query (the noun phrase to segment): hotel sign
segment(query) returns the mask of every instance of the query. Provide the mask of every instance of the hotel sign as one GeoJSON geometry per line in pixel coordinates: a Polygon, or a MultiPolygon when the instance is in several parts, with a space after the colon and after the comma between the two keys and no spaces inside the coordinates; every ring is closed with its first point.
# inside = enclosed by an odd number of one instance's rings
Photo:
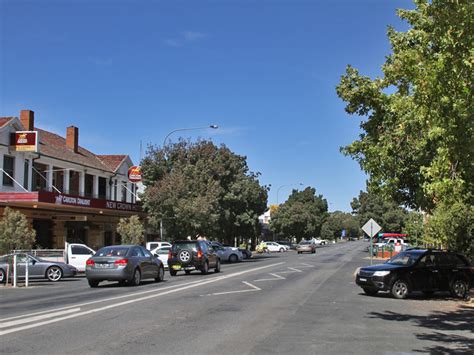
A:
{"type": "Polygon", "coordinates": [[[18,131],[14,133],[11,133],[10,144],[16,151],[20,151],[37,152],[38,150],[38,131],[18,131]]]}
{"type": "Polygon", "coordinates": [[[89,198],[64,194],[60,194],[52,192],[46,191],[39,191],[38,194],[38,202],[52,203],[56,205],[72,206],[102,209],[111,210],[123,211],[136,212],[140,212],[141,210],[139,205],[130,203],[100,199],[89,198]]]}
{"type": "Polygon", "coordinates": [[[129,168],[128,173],[128,177],[129,181],[133,183],[137,183],[142,181],[141,168],[138,166],[133,166],[129,168]]]}

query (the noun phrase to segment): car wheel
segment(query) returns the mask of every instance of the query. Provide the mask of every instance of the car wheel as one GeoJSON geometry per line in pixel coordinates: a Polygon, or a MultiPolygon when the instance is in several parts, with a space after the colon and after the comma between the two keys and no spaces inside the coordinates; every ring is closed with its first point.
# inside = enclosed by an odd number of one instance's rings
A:
{"type": "Polygon", "coordinates": [[[159,268],[157,277],[155,279],[156,282],[160,282],[164,280],[164,268],[160,266],[159,268]]]}
{"type": "Polygon", "coordinates": [[[52,266],[48,268],[46,272],[46,278],[50,281],[55,282],[59,281],[62,277],[63,273],[61,268],[57,266],[52,266]]]}
{"type": "Polygon", "coordinates": [[[135,270],[131,279],[129,282],[130,285],[133,286],[138,286],[140,284],[141,278],[141,274],[138,268],[135,270]]]}
{"type": "Polygon", "coordinates": [[[221,266],[220,259],[217,259],[216,264],[214,271],[215,273],[219,273],[221,269],[221,266]]]}
{"type": "Polygon", "coordinates": [[[171,276],[176,276],[177,275],[177,271],[172,269],[169,270],[171,276]]]}
{"type": "Polygon", "coordinates": [[[453,280],[450,291],[453,297],[460,298],[464,298],[466,295],[468,291],[468,285],[466,281],[464,280],[458,279],[454,281],[453,280]]]}
{"type": "Polygon", "coordinates": [[[397,279],[393,284],[391,290],[392,295],[396,298],[399,299],[405,299],[409,293],[409,289],[408,284],[405,280],[401,279],[397,279]]]}
{"type": "Polygon", "coordinates": [[[284,248],[280,248],[279,251],[280,252],[284,252],[284,248]]]}
{"type": "Polygon", "coordinates": [[[364,293],[371,296],[375,296],[378,292],[378,290],[377,289],[367,288],[363,288],[364,293]]]}
{"type": "Polygon", "coordinates": [[[6,283],[6,274],[4,270],[2,269],[0,269],[0,284],[6,283]]]}
{"type": "Polygon", "coordinates": [[[237,262],[238,258],[237,255],[233,254],[232,253],[229,257],[229,262],[233,263],[237,262]]]}
{"type": "Polygon", "coordinates": [[[97,288],[99,284],[99,281],[95,280],[88,280],[88,283],[91,288],[97,288]]]}
{"type": "Polygon", "coordinates": [[[208,273],[209,266],[207,262],[205,262],[201,270],[201,273],[204,275],[208,273]]]}

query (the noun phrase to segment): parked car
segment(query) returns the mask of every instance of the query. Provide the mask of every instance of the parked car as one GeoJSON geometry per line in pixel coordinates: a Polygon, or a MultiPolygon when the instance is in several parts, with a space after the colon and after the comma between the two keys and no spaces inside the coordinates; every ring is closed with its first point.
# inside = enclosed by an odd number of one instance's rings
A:
{"type": "Polygon", "coordinates": [[[222,262],[226,261],[232,263],[239,262],[237,261],[242,261],[243,257],[243,255],[241,251],[237,248],[225,245],[220,244],[222,243],[215,242],[211,242],[210,244],[212,248],[216,251],[222,262]]]}
{"type": "Polygon", "coordinates": [[[84,244],[72,243],[65,242],[65,249],[42,249],[20,250],[14,250],[13,253],[17,253],[26,254],[39,258],[44,261],[58,262],[62,262],[66,264],[74,266],[79,272],[84,272],[86,267],[86,262],[91,256],[95,254],[95,251],[91,248],[84,244]]]}
{"type": "Polygon", "coordinates": [[[298,254],[302,254],[304,252],[316,253],[316,245],[314,242],[310,241],[302,241],[296,246],[296,250],[298,254]]]}
{"type": "Polygon", "coordinates": [[[0,283],[5,283],[8,269],[10,280],[13,274],[12,266],[13,262],[13,256],[17,255],[17,275],[19,279],[24,279],[26,272],[26,265],[28,260],[28,268],[29,278],[35,279],[39,278],[48,279],[49,281],[56,282],[62,279],[62,278],[73,277],[77,274],[77,270],[74,266],[61,262],[55,262],[49,261],[23,253],[15,253],[6,255],[0,257],[0,283]]]}
{"type": "Polygon", "coordinates": [[[470,289],[474,284],[474,269],[463,255],[445,251],[426,249],[410,249],[398,254],[383,264],[364,267],[358,270],[356,277],[356,283],[369,295],[374,295],[381,291],[389,291],[395,298],[404,299],[411,291],[421,291],[426,295],[430,295],[436,291],[450,291],[454,297],[465,297],[470,289]]]}
{"type": "Polygon", "coordinates": [[[288,249],[296,249],[296,244],[295,246],[292,242],[288,241],[276,241],[278,244],[283,245],[288,247],[288,249]]]}
{"type": "Polygon", "coordinates": [[[139,285],[142,279],[154,279],[159,282],[164,280],[164,267],[161,260],[144,247],[136,245],[117,245],[115,246],[109,246],[99,249],[86,263],[86,277],[90,287],[97,287],[101,281],[118,281],[122,284],[128,283],[133,286],[139,285]]]}
{"type": "Polygon", "coordinates": [[[186,275],[190,273],[194,270],[200,270],[202,274],[207,274],[210,268],[213,268],[216,273],[220,272],[221,262],[219,255],[208,242],[195,240],[183,240],[174,242],[168,256],[168,263],[169,271],[171,276],[176,276],[178,271],[185,271],[186,275]]]}
{"type": "Polygon", "coordinates": [[[289,249],[289,247],[285,245],[282,245],[276,242],[271,242],[269,241],[264,243],[266,244],[268,250],[271,252],[281,252],[288,251],[289,249]]]}
{"type": "Polygon", "coordinates": [[[170,249],[171,251],[171,246],[163,246],[161,247],[157,247],[157,248],[152,250],[151,252],[152,254],[157,256],[162,262],[165,269],[165,270],[168,269],[168,256],[170,249]]]}
{"type": "Polygon", "coordinates": [[[172,245],[171,243],[167,242],[155,241],[151,241],[153,242],[147,242],[146,245],[146,249],[150,250],[151,251],[157,248],[163,247],[166,246],[171,247],[172,245]]]}
{"type": "Polygon", "coordinates": [[[328,245],[329,243],[329,241],[325,239],[314,238],[310,239],[317,245],[328,245]]]}

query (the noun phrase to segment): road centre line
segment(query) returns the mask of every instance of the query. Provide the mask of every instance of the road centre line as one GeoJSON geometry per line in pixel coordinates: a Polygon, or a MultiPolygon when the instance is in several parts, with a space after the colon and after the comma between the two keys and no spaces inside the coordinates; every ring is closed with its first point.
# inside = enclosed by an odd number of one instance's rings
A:
{"type": "MultiPolygon", "coordinates": [[[[261,270],[280,265],[285,264],[285,261],[256,268],[214,278],[198,283],[194,283],[178,288],[146,296],[139,298],[121,302],[86,311],[79,312],[61,317],[15,328],[9,329],[4,331],[0,331],[0,336],[45,325],[58,322],[65,320],[96,313],[110,309],[159,297],[196,287],[212,283],[234,277],[243,275],[252,272],[261,270]]],[[[138,293],[134,295],[141,294],[138,293]]]]}
{"type": "Polygon", "coordinates": [[[23,319],[0,323],[0,329],[14,326],[30,322],[51,318],[62,315],[67,314],[68,314],[80,311],[81,308],[77,307],[79,308],[74,308],[57,312],[50,313],[27,318],[23,319]]]}

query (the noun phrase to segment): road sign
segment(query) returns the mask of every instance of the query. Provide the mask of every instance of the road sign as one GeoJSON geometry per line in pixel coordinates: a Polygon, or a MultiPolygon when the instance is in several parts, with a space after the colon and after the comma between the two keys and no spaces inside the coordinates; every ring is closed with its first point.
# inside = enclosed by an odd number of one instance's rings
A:
{"type": "Polygon", "coordinates": [[[371,218],[362,228],[363,231],[372,238],[374,236],[381,230],[381,227],[371,218]]]}

